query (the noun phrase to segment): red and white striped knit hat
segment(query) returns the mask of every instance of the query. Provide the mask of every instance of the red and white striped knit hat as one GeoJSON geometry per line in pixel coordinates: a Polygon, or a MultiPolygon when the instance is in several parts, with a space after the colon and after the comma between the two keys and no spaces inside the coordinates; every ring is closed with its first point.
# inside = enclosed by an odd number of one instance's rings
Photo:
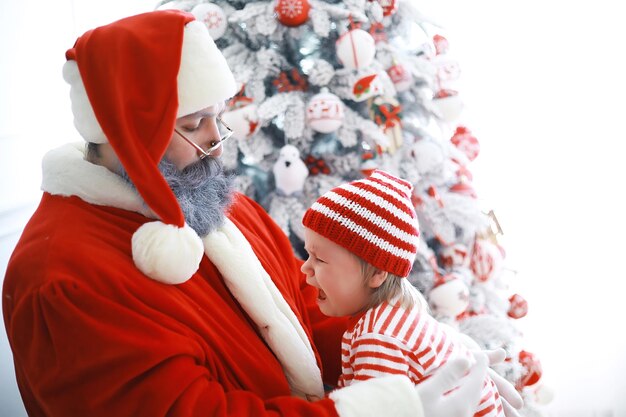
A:
{"type": "Polygon", "coordinates": [[[306,212],[303,218],[303,225],[348,250],[375,267],[401,277],[406,277],[411,269],[416,255],[419,232],[418,220],[411,200],[412,184],[381,170],[375,170],[369,177],[339,186],[322,195],[306,212]]]}

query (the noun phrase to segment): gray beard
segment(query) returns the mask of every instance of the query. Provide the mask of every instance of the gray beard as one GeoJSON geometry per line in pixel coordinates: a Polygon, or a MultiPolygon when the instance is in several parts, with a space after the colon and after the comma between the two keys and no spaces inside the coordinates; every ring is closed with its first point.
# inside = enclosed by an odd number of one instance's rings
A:
{"type": "MultiPolygon", "coordinates": [[[[187,223],[201,237],[213,231],[223,224],[226,212],[232,201],[233,183],[233,177],[225,174],[220,160],[215,158],[207,157],[180,170],[172,163],[164,158],[159,165],[159,169],[178,201],[187,223]]],[[[125,170],[122,170],[122,177],[135,188],[125,170]]]]}

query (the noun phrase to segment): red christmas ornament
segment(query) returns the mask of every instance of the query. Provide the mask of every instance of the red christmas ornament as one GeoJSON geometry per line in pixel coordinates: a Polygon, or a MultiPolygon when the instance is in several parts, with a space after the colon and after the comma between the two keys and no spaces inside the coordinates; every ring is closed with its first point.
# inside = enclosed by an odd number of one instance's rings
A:
{"type": "Polygon", "coordinates": [[[372,37],[375,41],[376,43],[381,42],[386,42],[388,39],[385,29],[383,24],[379,22],[373,22],[370,26],[369,32],[372,37]]]}
{"type": "Polygon", "coordinates": [[[401,92],[409,89],[413,81],[413,78],[410,72],[401,64],[395,64],[387,70],[390,78],[394,84],[397,91],[401,92]]]}
{"type": "Polygon", "coordinates": [[[286,71],[281,71],[277,78],[272,81],[272,84],[276,87],[279,92],[306,91],[308,90],[308,84],[306,80],[300,73],[297,69],[294,68],[289,72],[289,76],[286,71]]]}
{"type": "Polygon", "coordinates": [[[471,132],[467,127],[463,126],[458,126],[455,131],[455,132],[450,140],[453,144],[467,156],[470,161],[473,161],[478,155],[480,151],[480,145],[476,137],[473,136],[471,132]]]}
{"type": "Polygon", "coordinates": [[[371,159],[369,160],[363,161],[361,164],[360,170],[364,177],[369,177],[377,168],[378,170],[378,164],[372,160],[371,159]]]}
{"type": "Polygon", "coordinates": [[[237,94],[227,102],[227,107],[232,110],[237,108],[244,107],[254,102],[252,98],[245,96],[245,84],[242,84],[237,94]]]}
{"type": "Polygon", "coordinates": [[[528,311],[528,303],[523,297],[518,294],[513,294],[509,299],[510,307],[509,305],[508,316],[512,318],[517,319],[524,317],[528,311]]]}
{"type": "Polygon", "coordinates": [[[450,97],[458,95],[458,92],[454,90],[448,89],[441,89],[434,95],[433,99],[438,99],[450,97]]]}
{"type": "Polygon", "coordinates": [[[470,267],[477,281],[482,282],[488,281],[499,274],[502,268],[505,255],[501,247],[485,239],[476,239],[474,244],[470,263],[470,267]]]}
{"type": "Polygon", "coordinates": [[[541,364],[539,360],[535,354],[523,350],[518,354],[519,361],[523,368],[522,376],[518,382],[517,387],[520,391],[524,387],[531,386],[539,381],[543,373],[541,364]]]}
{"type": "Polygon", "coordinates": [[[437,34],[433,36],[433,41],[435,48],[437,56],[438,55],[447,53],[447,52],[449,48],[449,43],[447,39],[441,35],[437,34]]]}
{"type": "Polygon", "coordinates": [[[473,176],[470,170],[460,161],[456,158],[450,158],[450,161],[455,164],[457,168],[455,172],[456,176],[459,181],[470,181],[470,183],[473,179],[473,176]]]}
{"type": "Polygon", "coordinates": [[[304,160],[304,161],[308,168],[311,175],[326,174],[326,175],[330,174],[330,168],[327,166],[325,161],[321,158],[318,159],[311,155],[308,155],[304,160]]]}
{"type": "Polygon", "coordinates": [[[361,78],[354,84],[353,89],[353,95],[354,101],[360,102],[366,99],[379,94],[382,93],[383,89],[381,82],[377,74],[372,74],[361,78]]]}
{"type": "Polygon", "coordinates": [[[439,207],[443,208],[444,204],[437,190],[434,186],[429,186],[427,190],[427,194],[438,202],[439,207]]]}
{"type": "Polygon", "coordinates": [[[283,25],[293,27],[301,25],[307,21],[310,8],[310,3],[306,0],[278,0],[275,7],[277,18],[283,25]]]}
{"type": "Polygon", "coordinates": [[[393,14],[397,11],[398,7],[398,2],[395,0],[377,0],[377,1],[380,5],[383,11],[383,16],[387,17],[393,14]]]}
{"type": "Polygon", "coordinates": [[[441,265],[446,269],[450,269],[456,267],[463,266],[467,263],[468,257],[468,250],[466,246],[460,243],[456,243],[449,246],[446,246],[441,249],[439,256],[441,265]]]}
{"type": "Polygon", "coordinates": [[[459,322],[468,318],[477,316],[487,314],[487,310],[483,307],[478,311],[474,311],[474,310],[468,307],[468,309],[456,317],[456,320],[459,321],[459,322]]]}
{"type": "Polygon", "coordinates": [[[452,185],[449,189],[449,191],[455,193],[465,195],[475,199],[477,198],[477,194],[473,187],[468,183],[463,181],[462,181],[452,185]]]}

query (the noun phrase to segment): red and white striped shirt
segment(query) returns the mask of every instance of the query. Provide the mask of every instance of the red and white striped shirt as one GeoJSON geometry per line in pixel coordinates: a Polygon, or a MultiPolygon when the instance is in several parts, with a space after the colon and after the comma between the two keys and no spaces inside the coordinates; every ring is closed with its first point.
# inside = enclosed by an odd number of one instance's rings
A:
{"type": "MultiPolygon", "coordinates": [[[[417,308],[408,309],[385,302],[367,311],[344,333],[342,341],[342,374],[339,379],[338,386],[343,387],[359,381],[391,374],[407,375],[416,385],[425,380],[431,372],[442,365],[451,358],[465,355],[471,358],[469,351],[461,344],[454,341],[452,336],[448,335],[446,328],[425,312],[421,311],[417,308]]],[[[474,416],[479,417],[504,417],[501,401],[493,380],[487,376],[482,390],[481,399],[474,416]]]]}

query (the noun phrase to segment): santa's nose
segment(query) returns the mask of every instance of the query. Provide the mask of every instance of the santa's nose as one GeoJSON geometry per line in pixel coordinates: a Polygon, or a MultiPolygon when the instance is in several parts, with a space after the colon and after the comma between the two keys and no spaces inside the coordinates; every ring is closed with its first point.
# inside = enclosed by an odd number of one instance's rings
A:
{"type": "Polygon", "coordinates": [[[291,162],[289,161],[285,161],[286,168],[287,166],[288,168],[291,164],[291,162]]]}

